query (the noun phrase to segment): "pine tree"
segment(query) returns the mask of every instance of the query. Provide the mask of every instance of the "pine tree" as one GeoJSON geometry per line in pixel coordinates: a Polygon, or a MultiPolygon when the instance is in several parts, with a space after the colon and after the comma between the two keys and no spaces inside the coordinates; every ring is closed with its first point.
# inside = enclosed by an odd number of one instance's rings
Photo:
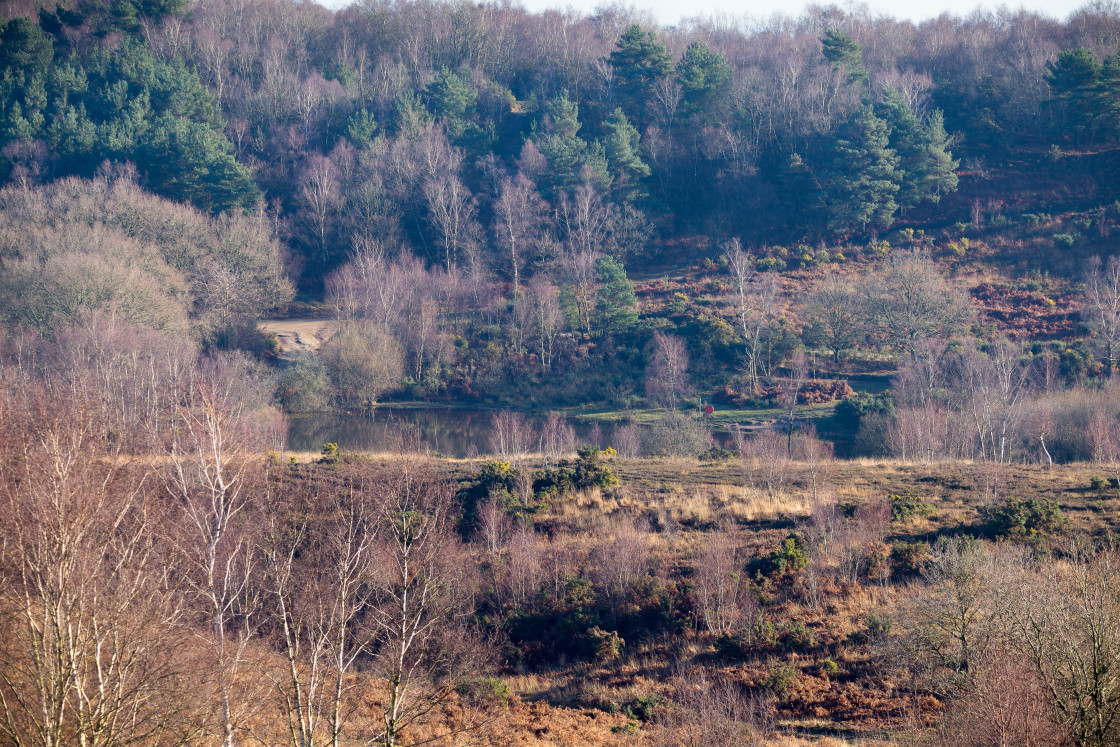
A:
{"type": "Polygon", "coordinates": [[[639,180],[650,176],[650,167],[641,160],[639,153],[640,137],[638,131],[627,119],[621,108],[616,108],[603,124],[605,135],[604,139],[605,153],[611,172],[615,176],[614,185],[623,198],[631,201],[641,196],[642,192],[639,180]]]}
{"type": "Polygon", "coordinates": [[[1095,98],[1095,108],[1097,115],[1097,123],[1099,128],[1105,136],[1115,139],[1120,138],[1120,54],[1114,54],[1107,57],[1101,65],[1095,98]]]}
{"type": "Polygon", "coordinates": [[[899,185],[898,202],[903,213],[927,199],[930,171],[932,167],[928,133],[925,128],[896,90],[889,87],[884,94],[884,99],[879,106],[879,114],[890,129],[889,145],[899,157],[899,185]]]}
{"type": "Polygon", "coordinates": [[[1079,145],[1083,136],[1092,134],[1098,111],[1094,104],[1101,70],[1096,58],[1085,48],[1061,51],[1056,61],[1047,63],[1047,79],[1052,92],[1058,131],[1063,136],[1072,136],[1075,148],[1079,145]]]}
{"type": "Polygon", "coordinates": [[[427,86],[425,91],[429,107],[434,116],[452,120],[462,120],[468,117],[473,111],[478,92],[468,84],[469,76],[467,80],[444,67],[427,86]]]}
{"type": "Polygon", "coordinates": [[[836,29],[830,29],[822,39],[822,52],[826,59],[835,67],[844,67],[848,75],[848,82],[855,83],[867,83],[868,75],[864,67],[862,55],[863,47],[844,31],[836,29]]]}
{"type": "Polygon", "coordinates": [[[609,57],[615,76],[623,107],[630,119],[639,123],[640,130],[644,124],[646,105],[652,98],[653,87],[671,72],[672,62],[664,46],[656,40],[653,32],[644,31],[635,23],[622,34],[609,57]]]}
{"type": "Polygon", "coordinates": [[[577,104],[569,99],[566,92],[559,97],[549,102],[547,106],[548,117],[545,127],[545,135],[538,140],[538,147],[549,163],[549,173],[542,175],[541,182],[542,193],[549,198],[560,190],[571,188],[580,182],[583,169],[589,160],[588,143],[577,135],[582,126],[579,120],[577,104]]]}
{"type": "Polygon", "coordinates": [[[857,227],[865,230],[870,226],[885,228],[890,226],[898,209],[897,199],[901,178],[898,155],[889,147],[890,129],[884,121],[876,117],[871,107],[864,105],[844,128],[843,137],[835,142],[829,194],[829,228],[841,232],[857,227]]]}
{"type": "Polygon", "coordinates": [[[725,93],[731,81],[732,70],[722,55],[700,41],[689,44],[676,68],[676,77],[682,89],[683,98],[681,114],[688,115],[706,112],[712,109],[721,95],[725,93]]]}
{"type": "Polygon", "coordinates": [[[636,298],[632,283],[627,276],[624,267],[614,258],[608,255],[598,260],[597,269],[600,286],[596,308],[596,326],[601,334],[627,331],[637,323],[636,298]]]}
{"type": "Polygon", "coordinates": [[[929,162],[924,189],[930,202],[938,203],[943,195],[956,191],[958,187],[958,178],[955,172],[961,162],[953,158],[950,151],[951,139],[944,127],[944,117],[941,110],[935,110],[930,117],[926,127],[928,146],[929,162]]]}

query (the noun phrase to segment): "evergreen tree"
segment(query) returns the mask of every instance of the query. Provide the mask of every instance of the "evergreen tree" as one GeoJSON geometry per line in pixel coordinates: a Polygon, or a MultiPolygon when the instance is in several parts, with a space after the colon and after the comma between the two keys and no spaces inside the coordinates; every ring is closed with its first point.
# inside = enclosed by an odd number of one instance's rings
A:
{"type": "Polygon", "coordinates": [[[378,127],[375,117],[367,109],[363,108],[350,115],[346,125],[346,136],[354,146],[360,149],[364,147],[373,139],[378,127]]]}
{"type": "Polygon", "coordinates": [[[651,174],[649,166],[642,161],[639,154],[640,136],[637,130],[627,119],[621,108],[616,108],[603,124],[605,135],[604,140],[605,154],[614,179],[613,183],[620,196],[632,201],[642,195],[639,180],[647,177],[651,174]]]}
{"type": "Polygon", "coordinates": [[[718,100],[727,90],[731,82],[732,70],[722,55],[700,41],[689,44],[676,68],[677,80],[681,86],[683,97],[681,114],[688,115],[706,112],[712,109],[718,100]]]}
{"type": "Polygon", "coordinates": [[[75,54],[65,61],[54,61],[50,41],[31,23],[24,19],[3,24],[0,37],[5,43],[0,51],[0,147],[17,140],[42,140],[57,159],[57,173],[91,175],[103,161],[135,163],[153,191],[168,197],[190,201],[202,209],[216,211],[253,205],[260,194],[247,169],[235,160],[215,100],[185,63],[178,59],[158,60],[143,43],[129,38],[116,48],[98,47],[81,59],[75,54]]]}
{"type": "Polygon", "coordinates": [[[600,285],[596,307],[596,327],[600,333],[604,334],[627,331],[635,325],[638,319],[636,308],[637,301],[632,284],[620,262],[611,256],[606,256],[599,259],[596,266],[600,285]]]}
{"type": "Polygon", "coordinates": [[[442,123],[449,138],[457,144],[476,152],[484,152],[490,146],[490,136],[475,120],[478,91],[471,83],[469,69],[465,68],[458,74],[445,68],[427,85],[424,92],[429,111],[442,123]]]}
{"type": "Polygon", "coordinates": [[[565,93],[549,102],[547,108],[548,118],[545,125],[546,134],[538,140],[538,148],[549,163],[549,173],[541,175],[540,184],[542,192],[549,199],[559,191],[573,187],[584,179],[585,169],[589,169],[603,189],[609,184],[610,178],[605,157],[601,146],[594,144],[589,148],[587,142],[578,136],[581,125],[578,114],[578,105],[565,93]]]}
{"type": "Polygon", "coordinates": [[[631,120],[638,122],[640,129],[644,129],[646,104],[651,100],[653,88],[658,82],[669,74],[672,68],[672,61],[664,46],[656,40],[653,32],[644,31],[636,24],[629,27],[621,36],[609,57],[614,73],[623,108],[631,120]]]}
{"type": "Polygon", "coordinates": [[[889,147],[890,127],[881,119],[876,117],[871,107],[864,105],[844,128],[842,135],[835,143],[828,198],[829,206],[829,227],[836,231],[843,231],[858,227],[865,230],[869,227],[886,228],[890,226],[898,209],[897,200],[901,178],[898,155],[889,147]]]}
{"type": "Polygon", "coordinates": [[[49,37],[30,19],[20,17],[6,21],[0,17],[0,70],[11,69],[14,74],[21,74],[25,79],[46,74],[54,58],[54,47],[49,37]]]}
{"type": "Polygon", "coordinates": [[[469,76],[465,79],[444,67],[426,87],[425,92],[430,110],[434,116],[451,120],[465,120],[473,111],[478,92],[469,85],[469,76]]]}
{"type": "Polygon", "coordinates": [[[931,115],[926,127],[929,164],[925,178],[924,191],[931,202],[938,203],[943,195],[956,191],[958,187],[958,178],[955,172],[961,162],[953,158],[950,151],[951,139],[944,127],[944,117],[941,110],[935,110],[931,115]]]}
{"type": "Polygon", "coordinates": [[[1057,61],[1047,63],[1047,80],[1051,89],[1058,133],[1062,136],[1071,136],[1076,148],[1086,134],[1091,135],[1097,116],[1096,100],[1101,69],[1095,57],[1086,49],[1060,51],[1057,61]]]}
{"type": "Polygon", "coordinates": [[[216,213],[236,208],[247,209],[252,207],[260,197],[260,193],[247,168],[237,162],[232,152],[232,145],[222,134],[202,124],[181,118],[163,118],[152,130],[151,137],[137,153],[138,164],[142,165],[159,192],[190,202],[202,210],[216,213]]]}
{"type": "Polygon", "coordinates": [[[1120,54],[1113,54],[1104,59],[1100,69],[1094,107],[1097,115],[1097,126],[1105,136],[1115,139],[1120,138],[1120,54]]]}
{"type": "Polygon", "coordinates": [[[951,139],[945,131],[943,114],[938,109],[924,126],[895,89],[886,89],[883,102],[878,106],[879,114],[891,130],[889,145],[899,157],[900,186],[898,200],[903,213],[923,202],[938,202],[942,195],[957,190],[957,178],[954,171],[959,165],[950,152],[951,139]]]}
{"type": "Polygon", "coordinates": [[[836,68],[844,67],[848,75],[848,82],[855,83],[866,83],[869,78],[865,69],[862,55],[863,47],[844,31],[836,29],[830,29],[822,39],[822,52],[826,59],[836,68]]]}

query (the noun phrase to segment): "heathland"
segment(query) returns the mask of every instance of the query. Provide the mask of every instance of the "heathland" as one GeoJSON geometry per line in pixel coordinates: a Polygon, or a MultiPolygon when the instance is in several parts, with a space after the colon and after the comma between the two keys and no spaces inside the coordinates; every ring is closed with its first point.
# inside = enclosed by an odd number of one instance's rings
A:
{"type": "Polygon", "coordinates": [[[363,1],[338,11],[289,0],[74,0],[0,4],[0,745],[705,744],[1111,745],[1120,742],[1120,560],[1115,545],[1120,523],[1120,260],[1112,234],[1120,228],[1120,12],[1095,3],[1058,20],[1023,11],[947,16],[916,24],[828,6],[791,19],[702,19],[661,29],[638,8],[532,13],[509,3],[363,1]],[[330,437],[293,451],[288,425],[316,417],[379,423],[377,448],[342,448],[330,437]],[[459,459],[433,446],[441,409],[485,421],[459,459]]]}

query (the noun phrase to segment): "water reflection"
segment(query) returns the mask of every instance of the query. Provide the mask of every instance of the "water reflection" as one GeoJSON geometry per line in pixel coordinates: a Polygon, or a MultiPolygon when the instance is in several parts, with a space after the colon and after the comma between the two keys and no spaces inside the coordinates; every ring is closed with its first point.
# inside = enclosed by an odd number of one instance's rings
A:
{"type": "MultiPolygon", "coordinates": [[[[401,409],[376,409],[373,416],[326,414],[289,415],[288,448],[293,451],[319,451],[326,442],[336,443],[344,449],[376,452],[393,448],[396,433],[403,424],[416,428],[430,450],[449,457],[466,458],[491,452],[492,420],[494,412],[431,408],[401,409]]],[[[611,445],[615,430],[620,424],[613,422],[594,423],[577,419],[568,419],[579,443],[593,443],[604,448],[611,445]]],[[[541,432],[546,414],[525,413],[523,417],[536,434],[541,432]]]]}

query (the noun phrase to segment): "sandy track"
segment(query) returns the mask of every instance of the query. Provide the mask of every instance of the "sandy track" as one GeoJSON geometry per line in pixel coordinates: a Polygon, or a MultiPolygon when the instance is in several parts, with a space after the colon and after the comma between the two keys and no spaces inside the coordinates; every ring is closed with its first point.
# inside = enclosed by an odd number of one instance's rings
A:
{"type": "Polygon", "coordinates": [[[257,325],[263,333],[276,335],[280,345],[281,357],[289,357],[298,352],[315,352],[326,341],[337,332],[338,326],[335,321],[319,319],[287,319],[285,320],[260,320],[257,325]]]}

